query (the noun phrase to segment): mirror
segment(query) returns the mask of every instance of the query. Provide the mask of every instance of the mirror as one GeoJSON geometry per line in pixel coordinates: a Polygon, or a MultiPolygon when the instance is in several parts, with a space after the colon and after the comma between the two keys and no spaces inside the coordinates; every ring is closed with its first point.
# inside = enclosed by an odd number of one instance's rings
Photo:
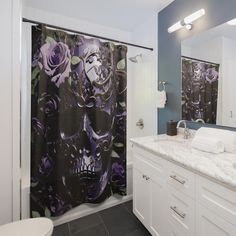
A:
{"type": "Polygon", "coordinates": [[[214,28],[182,41],[181,46],[182,60],[182,119],[192,121],[196,121],[224,126],[236,127],[236,19],[214,28]]]}

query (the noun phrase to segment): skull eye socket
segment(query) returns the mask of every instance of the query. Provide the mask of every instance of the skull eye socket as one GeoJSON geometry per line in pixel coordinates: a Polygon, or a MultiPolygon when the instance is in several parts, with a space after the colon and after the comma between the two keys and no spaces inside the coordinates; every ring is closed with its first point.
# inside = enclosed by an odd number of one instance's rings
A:
{"type": "Polygon", "coordinates": [[[113,122],[112,116],[107,113],[107,112],[99,110],[94,110],[93,108],[93,110],[88,112],[88,116],[91,123],[91,126],[97,135],[105,135],[112,127],[112,120],[113,122]]]}
{"type": "Polygon", "coordinates": [[[60,113],[59,120],[60,133],[62,138],[68,138],[76,134],[80,128],[83,121],[82,120],[83,110],[79,108],[70,108],[64,111],[65,112],[60,113]]]}

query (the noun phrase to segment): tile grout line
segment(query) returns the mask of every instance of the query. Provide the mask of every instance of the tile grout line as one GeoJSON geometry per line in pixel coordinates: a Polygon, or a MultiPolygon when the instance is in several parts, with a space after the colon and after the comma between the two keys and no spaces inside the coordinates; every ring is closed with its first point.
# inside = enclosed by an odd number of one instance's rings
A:
{"type": "MultiPolygon", "coordinates": [[[[70,229],[69,232],[70,230],[70,236],[73,236],[73,234],[76,234],[87,230],[94,227],[98,226],[102,223],[104,222],[102,221],[99,223],[95,223],[95,224],[91,226],[91,225],[88,226],[83,229],[75,230],[77,231],[72,234],[70,229]]],[[[68,224],[69,230],[70,228],[70,226],[69,226],[72,221],[71,220],[68,224]]],[[[99,217],[101,216],[97,213],[95,213],[93,214],[97,214],[100,219],[103,220],[99,217]]],[[[74,221],[78,220],[81,218],[77,218],[79,219],[73,220],[74,221]]],[[[89,216],[85,216],[88,217],[92,215],[87,215],[89,216]]]]}
{"type": "Polygon", "coordinates": [[[134,216],[133,212],[133,208],[132,211],[129,210],[127,206],[123,203],[122,203],[126,211],[132,216],[134,216]]]}
{"type": "Polygon", "coordinates": [[[108,235],[108,236],[112,236],[111,235],[108,230],[105,223],[102,218],[102,217],[98,211],[98,214],[100,218],[105,229],[108,235]]]}
{"type": "Polygon", "coordinates": [[[133,231],[125,235],[125,236],[129,236],[136,232],[138,232],[139,229],[137,229],[133,231]]]}
{"type": "MultiPolygon", "coordinates": [[[[133,211],[133,207],[131,212],[130,210],[123,202],[124,207],[129,214],[133,217],[135,217],[135,218],[138,222],[138,223],[142,224],[134,214],[133,211]]],[[[139,227],[132,232],[127,234],[126,236],[128,236],[132,233],[136,232],[136,231],[140,230],[140,227],[139,227]]]]}
{"type": "Polygon", "coordinates": [[[71,232],[70,225],[68,222],[67,225],[69,231],[69,235],[72,236],[71,232]]]}

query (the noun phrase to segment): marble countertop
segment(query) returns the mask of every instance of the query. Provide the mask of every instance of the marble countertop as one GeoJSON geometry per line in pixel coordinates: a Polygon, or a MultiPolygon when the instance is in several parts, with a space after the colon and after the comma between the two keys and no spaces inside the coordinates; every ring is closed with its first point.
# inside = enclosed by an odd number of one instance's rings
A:
{"type": "Polygon", "coordinates": [[[181,134],[180,135],[174,136],[161,135],[135,138],[129,139],[132,143],[163,158],[181,165],[192,171],[197,172],[226,185],[227,186],[236,189],[236,153],[228,153],[226,152],[218,154],[213,154],[205,152],[200,151],[192,148],[191,143],[192,139],[185,140],[181,134]]]}

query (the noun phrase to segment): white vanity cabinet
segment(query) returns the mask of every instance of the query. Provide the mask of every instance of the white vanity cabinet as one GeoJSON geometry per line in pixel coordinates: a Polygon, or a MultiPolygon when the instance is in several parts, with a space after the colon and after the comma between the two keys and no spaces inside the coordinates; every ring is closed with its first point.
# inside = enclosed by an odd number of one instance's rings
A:
{"type": "Polygon", "coordinates": [[[133,199],[133,209],[134,213],[149,231],[154,236],[236,236],[236,192],[219,184],[199,175],[161,157],[134,145],[133,150],[133,158],[134,162],[133,179],[134,186],[133,199]]]}
{"type": "Polygon", "coordinates": [[[154,236],[159,236],[166,235],[166,226],[165,207],[166,197],[165,178],[163,174],[165,173],[162,164],[162,160],[158,163],[151,163],[146,161],[144,157],[137,153],[135,155],[133,166],[133,209],[134,213],[138,218],[145,226],[154,236]]]}
{"type": "Polygon", "coordinates": [[[196,214],[197,218],[196,225],[197,235],[202,236],[206,235],[225,236],[236,236],[236,192],[224,187],[205,178],[197,176],[196,181],[196,193],[197,201],[196,214]]]}
{"type": "Polygon", "coordinates": [[[199,204],[197,204],[196,211],[196,235],[199,236],[226,236],[235,236],[236,234],[236,227],[231,224],[227,221],[220,215],[218,215],[214,213],[207,208],[199,204]]]}

